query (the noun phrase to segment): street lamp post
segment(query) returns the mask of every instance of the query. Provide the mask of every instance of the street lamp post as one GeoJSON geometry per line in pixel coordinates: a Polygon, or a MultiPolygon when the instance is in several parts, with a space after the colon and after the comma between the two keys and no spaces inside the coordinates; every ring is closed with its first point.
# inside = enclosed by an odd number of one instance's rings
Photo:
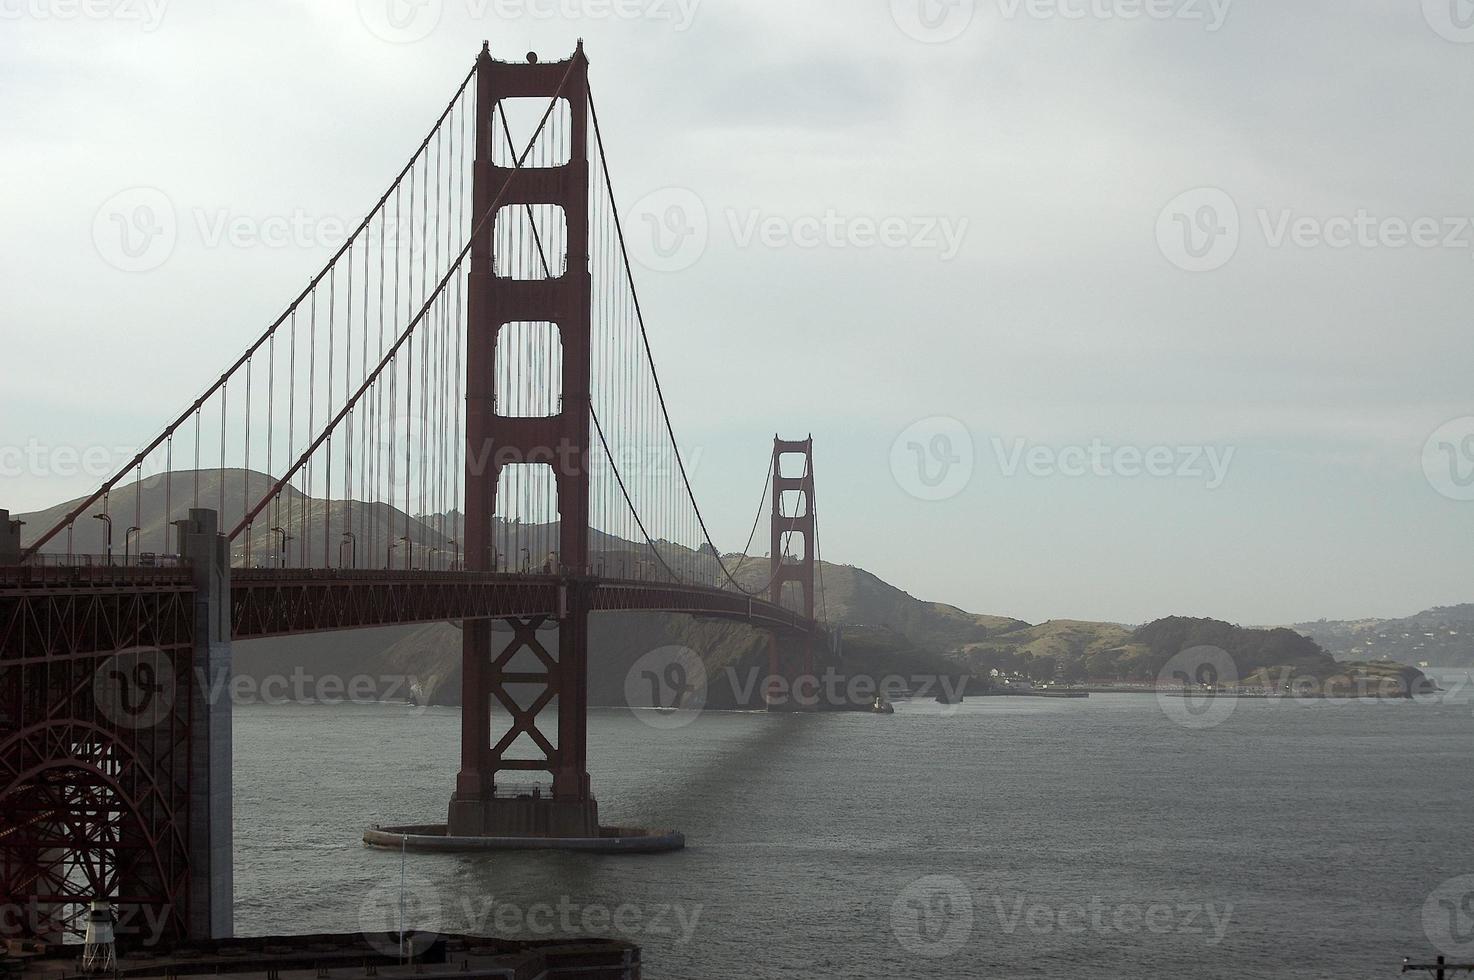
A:
{"type": "Polygon", "coordinates": [[[108,514],[104,513],[93,514],[93,518],[103,521],[106,527],[106,562],[110,567],[112,564],[112,519],[108,514]]]}
{"type": "Polygon", "coordinates": [[[287,542],[294,538],[287,533],[286,529],[280,526],[274,526],[270,530],[279,536],[279,568],[285,568],[287,559],[287,542]]]}
{"type": "Polygon", "coordinates": [[[340,545],[340,566],[344,565],[342,554],[343,548],[346,546],[349,550],[349,559],[348,567],[356,568],[356,535],[351,531],[344,531],[342,543],[340,545]]]}
{"type": "Polygon", "coordinates": [[[129,565],[130,555],[130,538],[135,535],[141,532],[141,528],[135,525],[126,529],[124,542],[125,546],[125,556],[124,563],[125,567],[129,565]]]}

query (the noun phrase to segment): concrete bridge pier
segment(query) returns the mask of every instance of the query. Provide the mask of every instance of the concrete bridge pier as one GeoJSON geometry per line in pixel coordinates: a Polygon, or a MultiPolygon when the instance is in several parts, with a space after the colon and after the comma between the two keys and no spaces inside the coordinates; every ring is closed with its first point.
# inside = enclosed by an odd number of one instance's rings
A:
{"type": "Polygon", "coordinates": [[[180,556],[192,572],[194,591],[194,645],[189,685],[177,696],[188,697],[191,722],[189,826],[190,908],[186,929],[190,939],[220,939],[233,937],[233,846],[231,656],[231,583],[229,543],[220,531],[218,514],[212,509],[191,509],[187,520],[175,522],[179,532],[180,556]]]}

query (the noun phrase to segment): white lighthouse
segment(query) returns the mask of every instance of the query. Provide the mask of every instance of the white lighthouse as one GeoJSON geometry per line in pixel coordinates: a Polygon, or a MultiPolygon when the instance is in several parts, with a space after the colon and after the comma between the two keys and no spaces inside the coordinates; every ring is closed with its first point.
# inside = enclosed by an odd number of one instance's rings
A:
{"type": "Polygon", "coordinates": [[[83,949],[81,966],[84,973],[110,973],[116,971],[116,958],[114,938],[114,921],[110,903],[105,900],[94,900],[91,904],[86,923],[85,944],[83,949]]]}

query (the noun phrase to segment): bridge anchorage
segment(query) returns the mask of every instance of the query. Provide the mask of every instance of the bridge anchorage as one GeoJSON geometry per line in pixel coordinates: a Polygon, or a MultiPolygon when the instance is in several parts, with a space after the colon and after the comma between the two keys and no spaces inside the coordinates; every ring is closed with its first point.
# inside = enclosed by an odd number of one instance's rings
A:
{"type": "Polygon", "coordinates": [[[287,308],[147,446],[90,495],[41,513],[0,518],[0,906],[26,911],[0,928],[21,938],[80,939],[91,900],[108,900],[123,923],[146,921],[162,940],[230,936],[232,926],[231,641],[402,624],[462,623],[462,718],[460,766],[442,824],[369,830],[368,844],[433,848],[562,848],[634,852],[681,847],[681,834],[601,827],[587,759],[591,615],[622,611],[668,612],[745,623],[786,640],[770,647],[769,707],[788,710],[781,688],[810,671],[825,632],[815,619],[816,572],[822,596],[811,443],[776,440],[753,531],[767,505],[773,522],[768,572],[725,559],[710,537],[677,442],[641,311],[581,45],[565,62],[497,62],[485,46],[426,137],[363,221],[287,308]]]}

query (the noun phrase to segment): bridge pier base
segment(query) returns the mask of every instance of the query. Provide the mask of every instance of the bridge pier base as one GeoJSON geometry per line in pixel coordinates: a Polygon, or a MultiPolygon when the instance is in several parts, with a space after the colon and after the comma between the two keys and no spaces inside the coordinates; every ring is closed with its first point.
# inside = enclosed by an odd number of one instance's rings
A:
{"type": "Polygon", "coordinates": [[[561,800],[543,795],[522,794],[514,796],[475,800],[451,799],[447,835],[461,837],[544,837],[591,838],[599,836],[597,804],[594,799],[561,800]]]}

